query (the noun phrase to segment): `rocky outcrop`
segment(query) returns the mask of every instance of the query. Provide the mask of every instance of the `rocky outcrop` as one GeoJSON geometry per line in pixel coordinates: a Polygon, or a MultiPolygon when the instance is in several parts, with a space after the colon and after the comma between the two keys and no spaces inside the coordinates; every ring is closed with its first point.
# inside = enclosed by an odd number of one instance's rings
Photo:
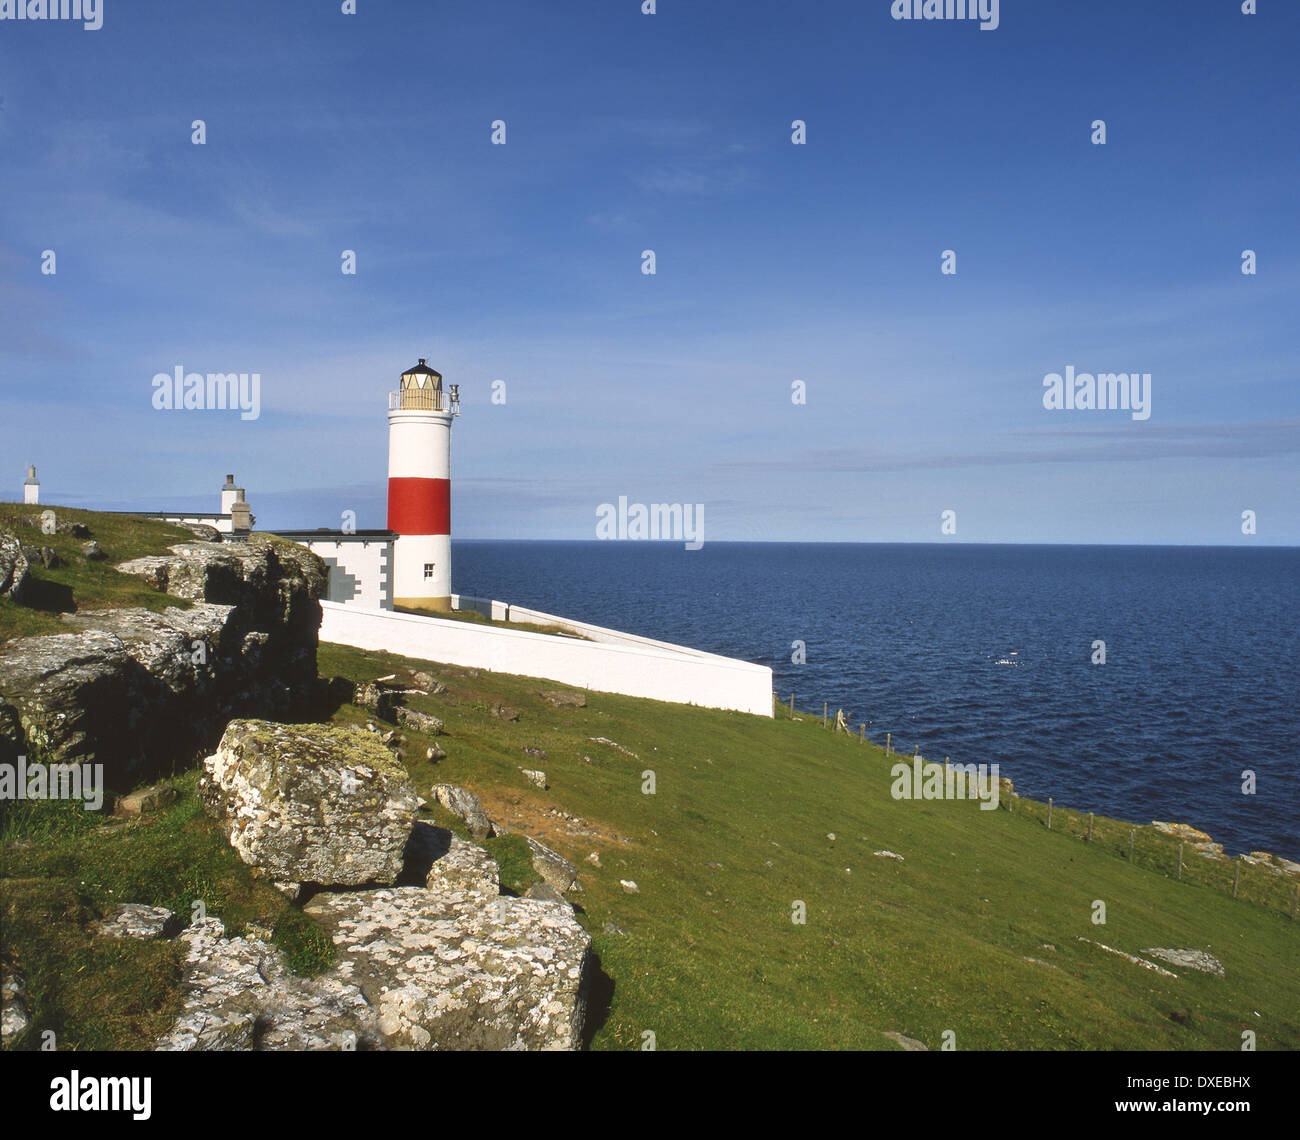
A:
{"type": "Polygon", "coordinates": [[[432,792],[439,804],[460,818],[464,820],[473,839],[481,839],[490,838],[496,834],[495,827],[485,811],[477,795],[458,785],[442,783],[433,786],[432,792]]]}
{"type": "Polygon", "coordinates": [[[1143,952],[1174,965],[1207,973],[1220,978],[1225,976],[1224,966],[1217,958],[1207,952],[1190,949],[1158,948],[1149,948],[1143,952]]]}
{"type": "Polygon", "coordinates": [[[559,892],[577,891],[582,889],[578,880],[578,870],[575,865],[548,847],[531,837],[525,836],[531,855],[533,869],[549,885],[559,892]]]}
{"type": "Polygon", "coordinates": [[[30,564],[19,540],[11,534],[0,532],[0,596],[4,596],[21,603],[25,595],[30,564]]]}
{"type": "Polygon", "coordinates": [[[402,870],[404,852],[418,813],[418,796],[404,769],[374,735],[358,729],[313,725],[284,725],[261,721],[232,720],[215,753],[206,759],[198,790],[206,811],[220,822],[241,860],[280,882],[340,885],[395,882],[402,870]]]}
{"type": "Polygon", "coordinates": [[[170,607],[160,613],[139,608],[65,614],[69,633],[16,639],[0,644],[0,762],[23,752],[59,763],[104,763],[108,785],[122,788],[212,749],[229,719],[236,716],[292,719],[309,711],[317,698],[316,653],[325,565],[307,549],[255,537],[246,544],[181,544],[171,555],[134,560],[117,569],[139,574],[156,587],[196,602],[188,609],[170,607]]]}
{"type": "Polygon", "coordinates": [[[213,917],[194,924],[179,936],[186,946],[184,1011],[157,1047],[166,1050],[213,1049],[578,1049],[586,1012],[590,941],[567,906],[547,901],[485,896],[472,892],[436,893],[417,887],[317,895],[305,909],[327,928],[340,952],[340,964],[314,979],[292,976],[275,946],[256,938],[226,938],[221,922],[213,917]]]}
{"type": "Polygon", "coordinates": [[[404,879],[414,878],[436,893],[463,891],[495,896],[500,893],[498,864],[488,852],[474,844],[463,841],[448,830],[422,821],[415,824],[406,848],[404,879]]]}
{"type": "Polygon", "coordinates": [[[148,940],[170,937],[181,929],[181,924],[172,912],[164,908],[135,903],[123,903],[114,907],[110,913],[92,927],[93,932],[99,936],[148,940]]]}
{"type": "Polygon", "coordinates": [[[537,695],[556,708],[568,707],[583,708],[587,707],[587,699],[584,693],[565,691],[541,691],[537,695]]]}

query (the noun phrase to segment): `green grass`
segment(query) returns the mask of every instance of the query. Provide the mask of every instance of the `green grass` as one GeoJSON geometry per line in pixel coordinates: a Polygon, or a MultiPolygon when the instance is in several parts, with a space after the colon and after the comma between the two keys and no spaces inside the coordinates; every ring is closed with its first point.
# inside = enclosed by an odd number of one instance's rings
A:
{"type": "Polygon", "coordinates": [[[91,610],[142,607],[160,612],[169,606],[188,608],[193,603],[158,592],[138,577],[122,574],[112,568],[115,563],[147,555],[165,553],[172,544],[195,540],[192,532],[160,521],[69,508],[0,503],[0,529],[16,536],[23,545],[52,548],[63,560],[63,565],[50,569],[38,564],[31,568],[26,598],[22,606],[7,598],[0,598],[0,639],[68,632],[68,626],[60,620],[59,614],[91,610]],[[25,526],[25,520],[51,509],[59,522],[81,523],[90,529],[90,539],[67,534],[46,534],[38,527],[25,526]],[[80,550],[91,539],[98,542],[106,557],[99,561],[85,561],[80,550]]]}
{"type": "MultiPolygon", "coordinates": [[[[403,727],[408,770],[429,802],[425,816],[464,835],[463,825],[432,801],[431,783],[460,782],[481,795],[490,815],[546,842],[579,865],[585,889],[576,895],[600,968],[589,1030],[594,1049],[637,1049],[650,1029],[662,1049],[895,1048],[882,1034],[894,1030],[938,1047],[947,1029],[962,1049],[1239,1049],[1243,1030],[1255,1031],[1260,1049],[1300,1049],[1300,923],[1290,919],[1292,882],[1247,865],[1232,898],[1233,863],[1204,860],[1189,847],[1177,881],[1177,840],[1139,827],[1129,862],[1130,823],[1097,817],[1087,843],[1088,817],[1056,805],[1049,831],[1044,805],[1017,798],[1008,810],[981,812],[973,802],[893,801],[889,758],[878,747],[822,729],[818,716],[763,718],[593,693],[586,708],[553,708],[536,694],[563,685],[322,645],[319,669],[361,680],[421,668],[447,682],[446,694],[407,696],[408,705],[445,721],[442,762],[424,759],[431,738],[403,727]],[[1153,945],[1209,950],[1226,965],[1225,980],[1179,969],[1168,979],[1105,953],[1081,937],[1136,954],[1153,945]],[[595,837],[570,835],[557,811],[580,817],[595,837]],[[545,769],[549,790],[529,786],[521,767],[545,769]],[[491,715],[502,702],[520,711],[517,723],[491,715]],[[642,794],[645,770],[655,773],[656,795],[642,794]],[[1106,925],[1091,921],[1096,900],[1106,903],[1106,925]],[[633,757],[590,738],[605,736],[637,754],[633,757]],[[796,900],[806,906],[806,924],[791,922],[796,900]],[[902,863],[873,856],[880,848],[904,855],[902,863]],[[640,893],[625,894],[618,880],[636,880],[640,893]],[[626,937],[603,932],[610,921],[630,931],[626,937]]],[[[179,799],[160,814],[114,824],[67,803],[0,803],[0,957],[26,977],[34,1028],[17,1047],[36,1047],[50,1028],[60,1049],[145,1048],[172,1023],[180,1001],[180,945],[94,938],[89,926],[118,901],[164,905],[188,920],[197,901],[236,934],[253,925],[269,930],[296,972],[315,973],[334,962],[334,949],[313,921],[243,864],[199,806],[192,772],[178,778],[179,799]]],[[[161,550],[190,534],[152,521],[59,510],[87,525],[113,561],[161,550]]],[[[73,563],[62,581],[77,606],[177,603],[100,564],[73,563]]],[[[537,877],[518,834],[488,841],[507,891],[521,894],[537,877]]],[[[26,610],[0,601],[0,638],[56,627],[58,609],[26,610]]],[[[28,508],[0,504],[0,526],[76,559],[81,540],[10,527],[28,508]]],[[[364,723],[370,714],[345,704],[334,721],[364,723]]]]}
{"type": "MultiPolygon", "coordinates": [[[[1177,841],[1140,827],[1132,866],[1126,859],[1129,824],[1097,819],[1091,844],[1080,840],[1088,818],[1056,807],[1050,832],[1032,801],[1016,799],[1013,811],[982,811],[972,802],[892,800],[889,758],[873,745],[825,731],[814,716],[773,720],[592,693],[586,709],[555,709],[535,696],[555,683],[441,666],[336,646],[321,646],[321,671],[361,679],[416,668],[430,671],[450,686],[444,696],[408,699],[446,721],[445,760],[430,765],[414,745],[408,765],[423,795],[434,781],[461,783],[481,794],[490,813],[519,812],[543,824],[556,806],[630,842],[570,838],[561,830],[531,832],[579,864],[586,890],[575,897],[613,991],[608,1011],[598,1013],[593,1048],[639,1048],[643,1029],[655,1030],[659,1048],[894,1048],[881,1034],[895,1030],[938,1048],[945,1029],[955,1031],[958,1049],[1240,1049],[1242,1030],[1256,1031],[1259,1049],[1300,1048],[1300,924],[1289,919],[1289,887],[1266,871],[1243,867],[1241,898],[1231,898],[1231,869],[1188,854],[1182,883],[1175,880],[1177,841]],[[1154,946],[1205,948],[1226,964],[1224,981],[1186,970],[1170,980],[1079,941],[1081,936],[1133,954],[1154,946]],[[519,767],[543,767],[552,786],[544,793],[526,784],[519,767]],[[517,724],[496,720],[488,710],[499,701],[521,710],[517,724]],[[635,759],[588,738],[606,736],[638,754],[635,759]],[[656,772],[656,795],[642,795],[642,772],[656,772]],[[1106,902],[1107,924],[1092,924],[1094,899],[1106,902]],[[791,922],[795,899],[807,904],[807,924],[791,922]],[[905,855],[903,863],[872,856],[879,848],[905,855]],[[628,937],[604,934],[610,920],[631,931],[628,937]],[[524,745],[545,749],[545,762],[525,756],[524,745]],[[600,851],[600,870],[582,862],[591,849],[600,851]],[[619,879],[636,880],[641,893],[624,894],[619,879]]],[[[359,711],[345,705],[341,719],[360,719],[359,711]]]]}
{"type": "Polygon", "coordinates": [[[177,802],[161,813],[124,822],[64,801],[0,801],[0,953],[5,971],[18,969],[32,998],[32,1031],[9,1048],[39,1047],[39,1031],[54,1028],[60,1049],[144,1049],[171,1025],[180,1008],[180,943],[93,938],[88,927],[120,901],[167,907],[188,923],[198,910],[222,919],[229,934],[243,934],[251,923],[270,930],[292,971],[312,974],[333,964],[334,949],[321,929],[265,880],[256,877],[231,848],[219,826],[204,815],[195,793],[197,770],[173,780],[180,793],[177,802]]]}

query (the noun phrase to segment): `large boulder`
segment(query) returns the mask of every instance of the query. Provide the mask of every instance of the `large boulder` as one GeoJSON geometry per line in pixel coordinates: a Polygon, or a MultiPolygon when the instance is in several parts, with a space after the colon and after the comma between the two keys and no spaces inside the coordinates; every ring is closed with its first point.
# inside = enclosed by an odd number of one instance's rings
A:
{"type": "Polygon", "coordinates": [[[327,928],[340,954],[338,965],[310,979],[290,974],[277,947],[256,938],[227,938],[218,918],[196,922],[178,936],[185,947],[182,1013],[156,1047],[167,1050],[577,1049],[581,1045],[589,980],[590,940],[566,905],[457,891],[439,896],[418,886],[316,896],[305,909],[327,928]]]}
{"type": "Polygon", "coordinates": [[[395,882],[402,870],[403,854],[418,814],[418,796],[404,769],[376,737],[359,729],[240,720],[230,722],[216,752],[206,760],[198,791],[207,811],[222,824],[233,846],[243,860],[277,881],[339,885],[395,882]]]}
{"type": "Polygon", "coordinates": [[[415,1049],[578,1049],[586,1010],[586,988],[590,940],[568,907],[551,902],[503,897],[489,899],[472,892],[437,894],[418,888],[396,888],[356,894],[318,894],[305,909],[327,928],[342,952],[340,974],[359,986],[378,1014],[377,1025],[386,1048],[415,1049]]]}
{"type": "MultiPolygon", "coordinates": [[[[200,604],[185,610],[171,606],[162,613],[136,608],[65,615],[70,633],[15,639],[0,644],[0,691],[13,711],[0,719],[17,718],[21,737],[11,745],[58,763],[103,763],[108,784],[121,788],[213,745],[232,710],[270,714],[288,712],[294,702],[288,689],[255,665],[246,652],[245,636],[231,606],[200,604]]],[[[0,725],[0,736],[14,736],[0,725]]]]}

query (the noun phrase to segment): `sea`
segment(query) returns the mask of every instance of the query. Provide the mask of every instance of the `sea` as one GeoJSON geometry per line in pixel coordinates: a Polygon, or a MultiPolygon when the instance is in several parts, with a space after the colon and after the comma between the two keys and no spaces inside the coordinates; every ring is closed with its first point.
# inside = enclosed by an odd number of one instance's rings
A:
{"type": "Polygon", "coordinates": [[[1160,820],[1192,824],[1232,852],[1262,850],[1300,860],[1300,548],[760,543],[709,542],[694,552],[676,543],[623,541],[461,541],[453,544],[455,589],[771,666],[778,698],[802,710],[843,709],[853,726],[902,753],[958,763],[997,763],[1021,795],[1139,823],[1160,820]]]}

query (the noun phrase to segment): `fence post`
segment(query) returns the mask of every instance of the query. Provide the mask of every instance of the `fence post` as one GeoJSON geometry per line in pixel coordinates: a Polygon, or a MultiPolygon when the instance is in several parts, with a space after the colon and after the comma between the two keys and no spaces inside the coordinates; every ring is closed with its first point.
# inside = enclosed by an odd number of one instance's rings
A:
{"type": "Polygon", "coordinates": [[[1089,823],[1087,837],[1087,841],[1091,842],[1093,835],[1094,813],[1090,812],[1089,817],[1089,823]]]}
{"type": "Polygon", "coordinates": [[[827,727],[828,702],[824,702],[823,723],[823,728],[827,727]]]}
{"type": "Polygon", "coordinates": [[[1235,861],[1233,889],[1232,893],[1234,898],[1237,898],[1240,875],[1241,865],[1240,861],[1235,861]]]}
{"type": "Polygon", "coordinates": [[[795,695],[793,691],[792,691],[790,699],[790,711],[792,718],[794,714],[794,707],[795,695]]]}
{"type": "Polygon", "coordinates": [[[1046,825],[1048,830],[1050,830],[1052,825],[1053,798],[1049,796],[1047,815],[1047,821],[1046,825]]]}
{"type": "Polygon", "coordinates": [[[1133,861],[1136,828],[1132,828],[1130,835],[1130,840],[1128,854],[1128,858],[1131,864],[1133,861]]]}
{"type": "Polygon", "coordinates": [[[887,732],[886,751],[887,755],[891,754],[892,748],[891,740],[892,734],[887,732]]]}
{"type": "Polygon", "coordinates": [[[1179,844],[1177,877],[1181,882],[1183,867],[1183,853],[1184,845],[1181,843],[1179,844]]]}
{"type": "Polygon", "coordinates": [[[863,722],[860,726],[860,741],[865,743],[865,725],[863,722]]]}

